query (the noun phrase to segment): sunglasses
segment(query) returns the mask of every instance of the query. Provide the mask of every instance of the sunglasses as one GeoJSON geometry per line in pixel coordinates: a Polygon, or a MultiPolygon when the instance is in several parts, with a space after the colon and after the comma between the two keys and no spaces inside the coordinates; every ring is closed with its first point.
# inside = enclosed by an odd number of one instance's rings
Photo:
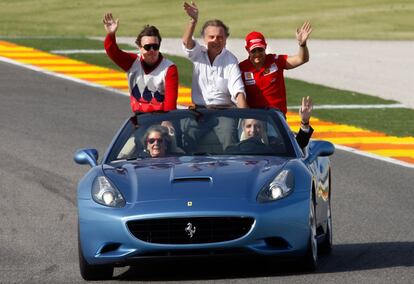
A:
{"type": "Polygon", "coordinates": [[[263,48],[255,48],[250,51],[252,53],[257,53],[257,52],[261,53],[265,51],[265,49],[263,48]]]}
{"type": "Polygon", "coordinates": [[[147,51],[150,51],[151,49],[151,47],[154,51],[158,51],[160,47],[160,45],[158,44],[146,44],[142,47],[147,51]]]}
{"type": "Polygon", "coordinates": [[[147,138],[147,143],[152,144],[153,144],[157,141],[158,144],[162,144],[163,143],[163,139],[161,138],[149,138],[148,140],[147,138]]]}

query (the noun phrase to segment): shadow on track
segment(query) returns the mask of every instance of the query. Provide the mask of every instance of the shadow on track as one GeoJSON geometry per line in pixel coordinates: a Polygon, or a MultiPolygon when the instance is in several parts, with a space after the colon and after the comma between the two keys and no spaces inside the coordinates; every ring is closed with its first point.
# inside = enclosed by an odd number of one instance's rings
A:
{"type": "MultiPolygon", "coordinates": [[[[131,280],[152,281],[208,280],[221,279],[247,278],[277,276],[283,276],[301,273],[304,273],[296,267],[296,265],[288,262],[270,261],[269,259],[252,257],[240,258],[230,257],[232,258],[214,258],[194,259],[146,261],[139,265],[132,266],[126,271],[114,278],[118,280],[127,281],[131,280]]],[[[349,244],[335,245],[331,255],[327,256],[321,256],[318,270],[313,273],[330,273],[350,271],[356,271],[405,266],[414,266],[414,242],[382,242],[380,243],[349,244]]]]}
{"type": "Polygon", "coordinates": [[[410,267],[414,266],[414,242],[379,242],[375,243],[343,244],[335,245],[331,255],[325,259],[321,259],[320,268],[317,272],[325,273],[366,270],[396,267],[403,266],[410,267]]]}

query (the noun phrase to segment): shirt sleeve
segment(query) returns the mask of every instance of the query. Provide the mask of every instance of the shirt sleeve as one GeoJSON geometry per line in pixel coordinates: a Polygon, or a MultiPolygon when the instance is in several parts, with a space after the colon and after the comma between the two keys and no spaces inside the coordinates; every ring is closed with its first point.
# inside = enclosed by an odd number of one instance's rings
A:
{"type": "Polygon", "coordinates": [[[107,54],[110,59],[116,64],[126,72],[130,69],[136,59],[137,59],[138,55],[133,53],[128,53],[121,50],[119,48],[116,42],[116,39],[115,34],[107,34],[107,35],[104,42],[104,46],[107,54]]]}
{"type": "Polygon", "coordinates": [[[187,49],[184,45],[184,44],[182,45],[187,57],[192,61],[193,61],[200,55],[203,50],[203,46],[202,46],[193,38],[195,44],[193,48],[191,49],[187,49]]]}
{"type": "Polygon", "coordinates": [[[165,94],[164,107],[164,111],[174,110],[177,108],[178,88],[178,82],[179,80],[178,75],[178,71],[176,65],[171,65],[168,69],[166,74],[165,81],[165,94]]]}
{"type": "Polygon", "coordinates": [[[287,55],[281,54],[283,55],[275,55],[275,60],[278,67],[282,69],[286,69],[288,55],[287,55]]]}
{"type": "Polygon", "coordinates": [[[236,103],[236,95],[241,92],[246,98],[246,95],[241,73],[238,63],[237,62],[233,64],[232,63],[229,70],[228,89],[231,95],[231,98],[234,103],[236,103]]]}
{"type": "Polygon", "coordinates": [[[306,132],[300,128],[299,131],[296,136],[296,140],[301,148],[303,149],[304,148],[309,144],[309,142],[314,130],[311,126],[309,126],[309,130],[310,131],[306,132]]]}

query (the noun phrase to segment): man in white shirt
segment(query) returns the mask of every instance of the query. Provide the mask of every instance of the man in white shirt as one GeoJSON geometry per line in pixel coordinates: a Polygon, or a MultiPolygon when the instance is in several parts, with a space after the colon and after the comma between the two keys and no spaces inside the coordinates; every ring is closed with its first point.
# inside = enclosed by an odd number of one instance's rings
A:
{"type": "MultiPolygon", "coordinates": [[[[203,25],[201,34],[206,46],[202,46],[193,39],[194,32],[198,18],[198,8],[194,2],[189,3],[184,2],[184,10],[191,19],[182,37],[184,49],[188,57],[194,64],[192,80],[192,102],[198,107],[233,107],[246,108],[247,107],[244,85],[242,80],[237,58],[229,51],[225,48],[226,44],[226,40],[229,35],[228,28],[221,20],[212,20],[208,21],[203,25]]],[[[214,131],[224,150],[229,146],[237,142],[237,122],[233,119],[225,117],[219,117],[214,127],[214,131]]],[[[186,149],[194,149],[199,140],[205,135],[204,131],[199,126],[189,123],[183,127],[186,131],[184,141],[186,149]]],[[[212,121],[205,121],[208,125],[212,121]]]]}
{"type": "Polygon", "coordinates": [[[192,83],[192,100],[194,104],[202,106],[221,105],[219,106],[235,104],[238,107],[243,108],[247,107],[245,91],[237,59],[232,53],[225,48],[226,44],[226,40],[229,35],[228,28],[221,20],[211,20],[206,22],[203,27],[201,33],[206,46],[201,46],[193,38],[194,31],[198,20],[198,9],[194,2],[189,3],[185,2],[184,9],[187,14],[191,18],[182,38],[185,51],[188,57],[194,64],[192,83]]]}

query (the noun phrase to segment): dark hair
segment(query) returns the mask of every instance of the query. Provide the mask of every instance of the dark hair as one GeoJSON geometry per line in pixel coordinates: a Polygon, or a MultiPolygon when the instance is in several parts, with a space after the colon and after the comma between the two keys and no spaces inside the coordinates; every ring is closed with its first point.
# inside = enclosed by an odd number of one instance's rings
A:
{"type": "Polygon", "coordinates": [[[205,29],[209,26],[222,27],[224,30],[226,39],[230,34],[229,31],[229,29],[222,21],[217,19],[212,19],[214,20],[209,20],[205,22],[202,28],[201,32],[201,36],[204,37],[204,33],[205,29]]]}
{"type": "Polygon", "coordinates": [[[143,47],[141,45],[141,41],[142,37],[147,36],[156,36],[158,39],[160,45],[162,39],[158,29],[155,26],[145,25],[140,33],[139,33],[135,42],[139,47],[143,47]]]}

